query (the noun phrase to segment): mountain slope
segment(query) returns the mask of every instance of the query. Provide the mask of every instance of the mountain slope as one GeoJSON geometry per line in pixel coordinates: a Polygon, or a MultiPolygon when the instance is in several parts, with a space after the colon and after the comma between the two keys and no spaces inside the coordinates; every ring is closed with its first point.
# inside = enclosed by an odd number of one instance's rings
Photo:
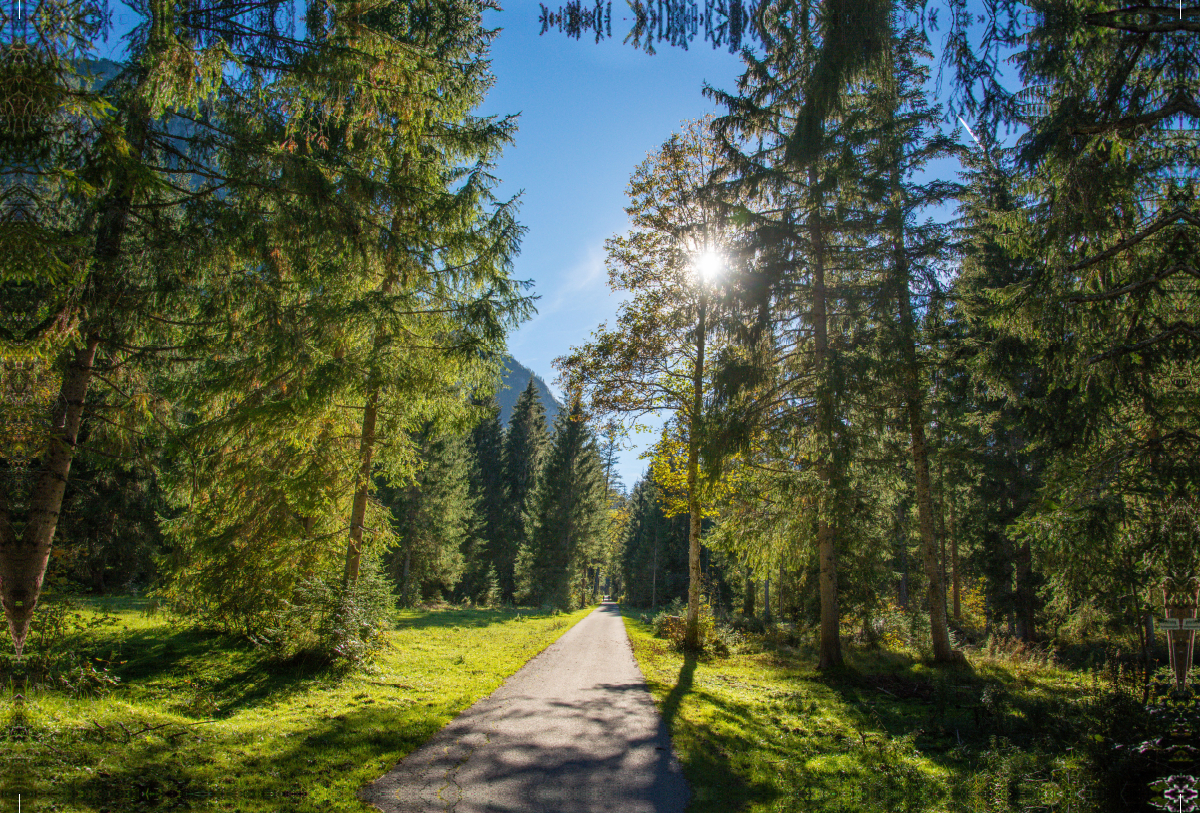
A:
{"type": "Polygon", "coordinates": [[[506,428],[519,394],[528,386],[529,381],[532,377],[546,413],[547,425],[552,426],[557,415],[564,407],[553,395],[544,381],[530,370],[511,358],[506,360],[507,371],[502,377],[502,383],[496,397],[500,410],[500,420],[506,428]]]}

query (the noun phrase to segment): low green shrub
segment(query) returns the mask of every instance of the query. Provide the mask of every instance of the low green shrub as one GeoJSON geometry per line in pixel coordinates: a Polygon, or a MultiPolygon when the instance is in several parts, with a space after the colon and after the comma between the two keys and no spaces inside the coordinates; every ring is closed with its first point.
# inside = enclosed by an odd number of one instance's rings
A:
{"type": "Polygon", "coordinates": [[[334,664],[357,666],[368,662],[384,643],[383,635],[394,607],[394,600],[388,582],[373,568],[364,570],[356,584],[348,587],[342,586],[340,578],[317,578],[301,581],[291,600],[284,602],[278,625],[255,639],[274,648],[281,657],[308,656],[334,664]]]}
{"type": "MultiPolygon", "coordinates": [[[[675,649],[683,650],[686,634],[686,626],[687,604],[677,597],[668,607],[654,616],[651,622],[657,636],[668,640],[675,649]]],[[[707,598],[702,596],[700,602],[698,623],[699,641],[701,649],[708,649],[718,654],[727,654],[729,650],[728,644],[731,639],[732,630],[725,634],[718,634],[716,619],[707,598]]]]}

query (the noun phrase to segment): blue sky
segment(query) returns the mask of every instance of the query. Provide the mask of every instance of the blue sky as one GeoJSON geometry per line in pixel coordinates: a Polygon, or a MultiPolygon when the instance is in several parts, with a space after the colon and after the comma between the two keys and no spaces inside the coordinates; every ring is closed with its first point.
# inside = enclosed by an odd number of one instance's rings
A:
{"type": "MultiPolygon", "coordinates": [[[[626,4],[615,0],[612,5],[613,41],[574,40],[553,30],[539,37],[538,3],[512,0],[499,12],[487,13],[486,24],[503,29],[491,49],[495,86],[480,112],[491,114],[520,113],[518,135],[496,166],[503,196],[523,192],[519,218],[527,230],[513,275],[533,280],[538,312],[509,338],[510,353],[553,386],[553,359],[586,340],[594,327],[614,316],[621,298],[608,290],[603,247],[605,239],[627,228],[625,187],[634,168],[686,121],[715,110],[701,92],[704,82],[732,91],[741,72],[741,58],[697,41],[688,52],[664,47],[652,56],[620,42],[630,24],[620,18],[626,4]]],[[[623,453],[620,472],[630,488],[645,467],[636,448],[623,453]]]]}

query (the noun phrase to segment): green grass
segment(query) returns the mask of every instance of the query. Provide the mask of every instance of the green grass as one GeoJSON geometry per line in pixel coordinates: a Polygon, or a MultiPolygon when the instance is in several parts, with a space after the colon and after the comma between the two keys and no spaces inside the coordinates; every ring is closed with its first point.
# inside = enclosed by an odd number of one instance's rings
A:
{"type": "Polygon", "coordinates": [[[638,661],[670,731],[693,792],[692,812],[791,811],[822,813],[837,811],[933,811],[1083,810],[1075,796],[1084,786],[1079,755],[1070,747],[1103,721],[1096,676],[1001,659],[973,658],[970,667],[938,670],[905,653],[849,649],[846,668],[826,673],[818,671],[811,651],[754,640],[727,658],[685,656],[655,636],[646,621],[626,615],[625,623],[638,661]]]}
{"type": "Polygon", "coordinates": [[[368,670],[338,677],[304,660],[276,664],[245,640],[173,627],[160,617],[144,616],[141,602],[127,599],[106,604],[117,623],[88,631],[78,645],[111,661],[120,684],[104,697],[87,698],[56,691],[29,692],[21,704],[6,692],[0,746],[6,752],[0,779],[5,800],[21,791],[24,811],[127,811],[184,805],[223,811],[371,811],[355,797],[357,789],[383,774],[469,705],[487,694],[591,610],[555,616],[524,610],[451,610],[398,613],[384,649],[368,670]]]}

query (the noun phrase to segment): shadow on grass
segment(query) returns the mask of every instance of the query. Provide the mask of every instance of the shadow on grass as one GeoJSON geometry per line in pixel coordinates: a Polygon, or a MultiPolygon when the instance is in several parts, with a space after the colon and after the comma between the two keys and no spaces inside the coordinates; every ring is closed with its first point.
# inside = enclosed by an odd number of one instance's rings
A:
{"type": "Polygon", "coordinates": [[[856,652],[848,659],[851,666],[818,674],[817,681],[828,687],[854,714],[863,728],[878,727],[891,737],[917,733],[913,743],[923,756],[945,767],[960,766],[968,760],[967,750],[979,752],[989,749],[996,737],[1022,750],[1034,749],[1058,757],[1077,747],[1097,725],[1093,706],[1080,703],[1080,687],[1030,673],[1022,676],[1020,671],[986,663],[977,666],[934,666],[900,652],[856,652]]]}
{"type": "Polygon", "coordinates": [[[82,732],[93,748],[121,749],[121,760],[108,760],[111,767],[55,784],[54,798],[67,799],[98,809],[138,811],[170,809],[209,809],[212,804],[249,813],[263,811],[303,811],[360,809],[353,796],[359,787],[382,773],[437,732],[445,722],[444,710],[436,707],[390,705],[350,710],[332,717],[314,719],[312,724],[277,740],[274,747],[253,757],[243,757],[244,772],[220,770],[211,754],[244,748],[238,732],[202,729],[175,736],[185,730],[178,727],[163,731],[172,741],[143,741],[112,730],[103,741],[99,732],[82,732]],[[317,803],[308,799],[310,791],[321,786],[333,789],[347,804],[330,807],[328,800],[317,803]]]}
{"type": "Polygon", "coordinates": [[[697,659],[695,653],[687,653],[675,684],[663,702],[661,713],[665,723],[669,730],[673,729],[680,705],[684,697],[692,689],[697,659]]]}

